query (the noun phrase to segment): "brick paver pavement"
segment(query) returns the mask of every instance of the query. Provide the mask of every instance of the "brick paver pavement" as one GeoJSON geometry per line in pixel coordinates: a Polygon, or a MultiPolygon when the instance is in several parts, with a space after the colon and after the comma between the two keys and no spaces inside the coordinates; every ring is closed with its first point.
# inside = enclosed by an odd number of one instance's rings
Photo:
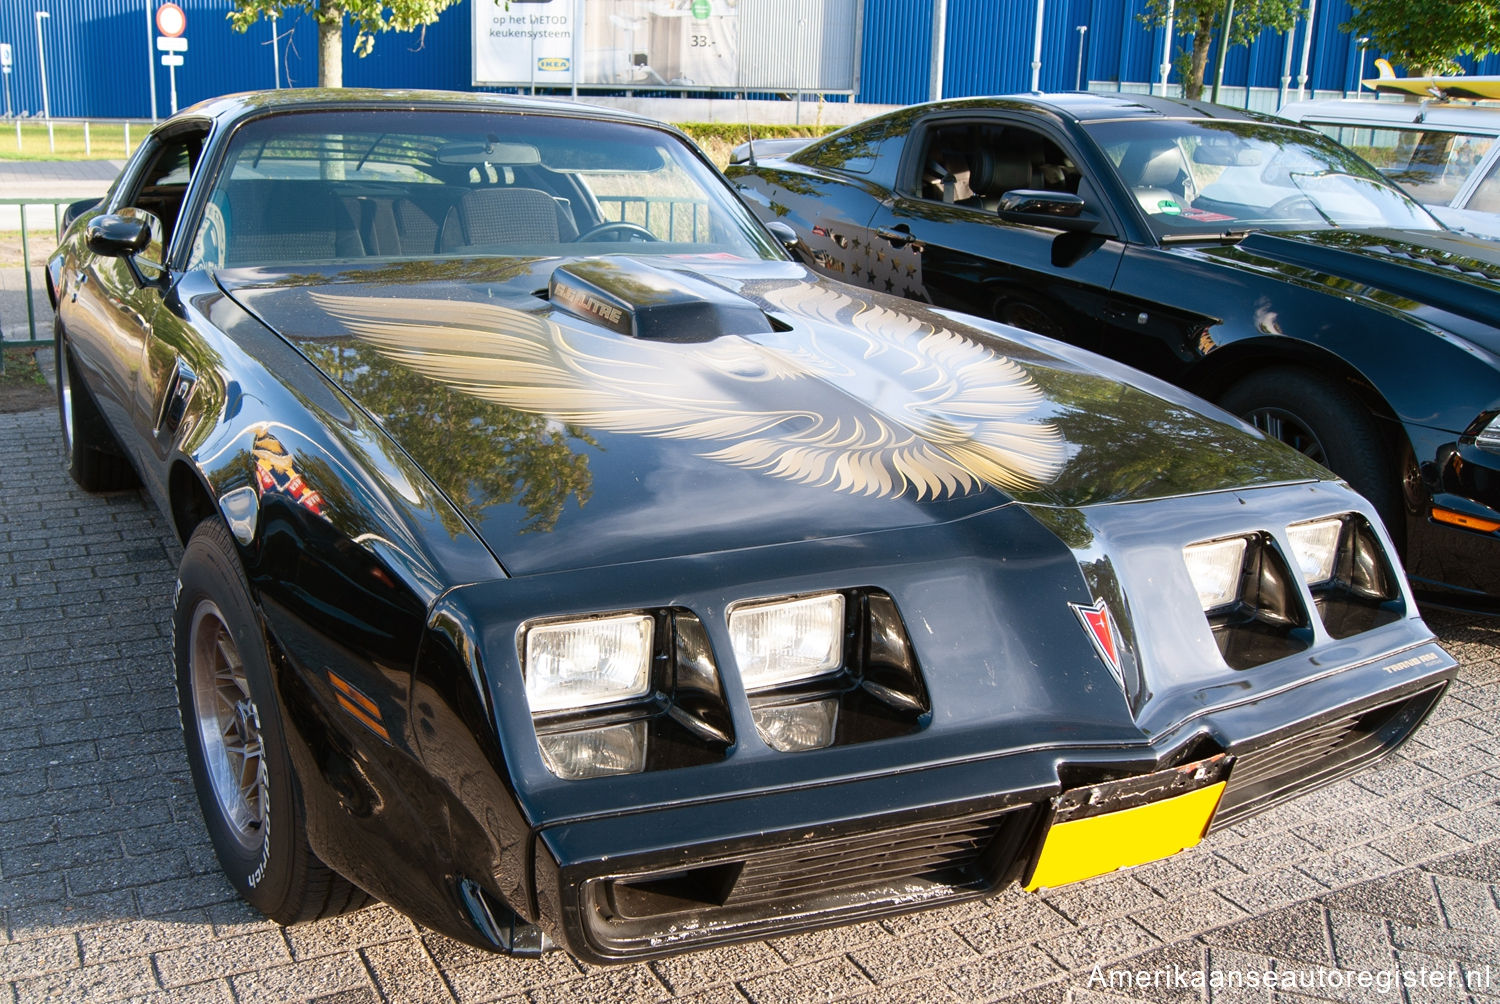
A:
{"type": "Polygon", "coordinates": [[[168,613],[178,551],[167,526],[138,492],[93,497],[76,490],[61,468],[54,411],[0,416],[0,855],[0,1001],[242,1002],[314,1000],[321,1004],[671,1000],[736,1004],[790,1001],[1020,1001],[1116,1004],[1127,1001],[1500,1001],[1500,621],[1435,614],[1431,621],[1462,664],[1461,678],[1416,740],[1384,765],[1233,827],[1174,859],[1042,895],[1018,893],[897,919],[604,970],[581,966],[559,952],[533,960],[490,956],[418,927],[385,906],[284,931],[242,904],[218,870],[196,804],[179,735],[170,670],[168,613]]]}

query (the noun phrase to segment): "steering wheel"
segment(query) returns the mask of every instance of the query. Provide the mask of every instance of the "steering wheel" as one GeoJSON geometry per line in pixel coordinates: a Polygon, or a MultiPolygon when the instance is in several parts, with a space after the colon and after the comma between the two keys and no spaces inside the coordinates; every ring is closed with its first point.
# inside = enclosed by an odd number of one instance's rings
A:
{"type": "Polygon", "coordinates": [[[638,239],[655,243],[661,239],[643,226],[627,221],[610,221],[597,225],[575,239],[580,242],[594,240],[606,235],[617,235],[610,239],[622,242],[638,239]]]}
{"type": "Polygon", "coordinates": [[[1318,214],[1316,206],[1308,196],[1300,194],[1288,196],[1274,203],[1267,211],[1267,215],[1271,217],[1290,216],[1309,216],[1318,214]]]}

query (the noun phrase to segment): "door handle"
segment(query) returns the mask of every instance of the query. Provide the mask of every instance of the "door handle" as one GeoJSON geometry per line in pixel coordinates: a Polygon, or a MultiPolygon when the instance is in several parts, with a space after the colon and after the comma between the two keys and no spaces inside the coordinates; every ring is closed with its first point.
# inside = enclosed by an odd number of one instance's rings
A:
{"type": "Polygon", "coordinates": [[[908,226],[904,224],[899,224],[892,228],[879,228],[875,231],[876,235],[889,243],[894,247],[899,248],[915,240],[908,226]]]}

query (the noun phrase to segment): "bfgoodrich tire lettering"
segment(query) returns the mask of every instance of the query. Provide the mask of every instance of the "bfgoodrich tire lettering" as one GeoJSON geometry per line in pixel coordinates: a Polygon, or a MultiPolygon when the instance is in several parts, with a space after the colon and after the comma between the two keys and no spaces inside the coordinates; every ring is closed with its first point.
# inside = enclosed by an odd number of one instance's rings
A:
{"type": "Polygon", "coordinates": [[[202,522],[189,539],[180,567],[173,623],[179,707],[188,757],[203,816],[222,868],[242,897],[270,918],[284,924],[336,913],[364,902],[367,897],[321,863],[308,847],[302,806],[286,745],[273,684],[266,641],[243,578],[229,532],[218,519],[202,522]]]}

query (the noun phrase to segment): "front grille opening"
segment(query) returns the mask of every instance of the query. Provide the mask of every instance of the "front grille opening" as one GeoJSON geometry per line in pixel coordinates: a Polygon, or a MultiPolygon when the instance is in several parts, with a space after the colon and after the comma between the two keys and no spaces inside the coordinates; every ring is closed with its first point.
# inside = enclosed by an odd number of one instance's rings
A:
{"type": "Polygon", "coordinates": [[[1229,825],[1315,787],[1325,785],[1383,757],[1399,746],[1428,714],[1445,689],[1443,684],[1371,709],[1341,716],[1237,754],[1212,830],[1229,825]]]}
{"type": "Polygon", "coordinates": [[[707,943],[751,936],[757,929],[775,927],[778,931],[814,927],[982,895],[1014,879],[1025,864],[1023,848],[1040,823],[1041,806],[1028,804],[1011,808],[875,826],[833,836],[784,835],[778,845],[725,856],[696,867],[608,877],[589,882],[583,892],[589,936],[609,954],[651,954],[682,942],[707,943]]]}

